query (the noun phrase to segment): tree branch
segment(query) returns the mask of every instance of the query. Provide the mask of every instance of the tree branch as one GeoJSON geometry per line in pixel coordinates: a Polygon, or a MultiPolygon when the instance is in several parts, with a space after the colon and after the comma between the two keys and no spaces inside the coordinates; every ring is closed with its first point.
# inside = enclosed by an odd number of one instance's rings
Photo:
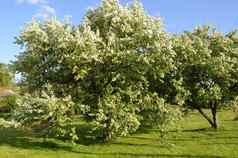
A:
{"type": "Polygon", "coordinates": [[[204,118],[209,122],[212,127],[214,126],[214,124],[212,120],[205,114],[207,113],[204,113],[200,107],[197,107],[197,109],[204,118]]]}

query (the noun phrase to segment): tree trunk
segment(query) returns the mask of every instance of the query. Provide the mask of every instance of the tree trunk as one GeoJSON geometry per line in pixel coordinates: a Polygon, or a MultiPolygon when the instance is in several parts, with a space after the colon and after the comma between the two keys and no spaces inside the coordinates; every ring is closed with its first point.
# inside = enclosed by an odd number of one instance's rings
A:
{"type": "Polygon", "coordinates": [[[207,116],[207,114],[203,112],[201,108],[199,107],[197,107],[197,109],[204,118],[208,121],[212,128],[217,129],[219,126],[217,116],[217,107],[218,106],[214,105],[209,108],[211,108],[212,118],[212,119],[207,116]]]}
{"type": "Polygon", "coordinates": [[[214,104],[211,109],[213,120],[213,126],[211,126],[215,129],[219,128],[218,127],[218,123],[217,114],[217,108],[214,104]]]}

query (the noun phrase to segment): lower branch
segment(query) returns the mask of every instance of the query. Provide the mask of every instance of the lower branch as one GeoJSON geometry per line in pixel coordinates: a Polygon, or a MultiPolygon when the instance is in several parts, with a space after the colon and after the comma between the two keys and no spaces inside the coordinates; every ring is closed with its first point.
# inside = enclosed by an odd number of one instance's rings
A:
{"type": "Polygon", "coordinates": [[[203,112],[201,108],[199,106],[197,109],[202,116],[209,122],[212,128],[214,128],[214,123],[209,117],[208,115],[207,117],[207,114],[203,112]]]}

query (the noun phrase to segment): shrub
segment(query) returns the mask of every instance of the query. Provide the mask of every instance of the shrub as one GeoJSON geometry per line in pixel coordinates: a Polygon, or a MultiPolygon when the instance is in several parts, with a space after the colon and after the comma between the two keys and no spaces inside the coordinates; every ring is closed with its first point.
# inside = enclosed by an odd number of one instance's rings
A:
{"type": "Polygon", "coordinates": [[[17,96],[15,95],[11,95],[13,96],[8,96],[0,98],[0,112],[9,112],[15,109],[17,105],[16,100],[17,100],[17,96]]]}
{"type": "Polygon", "coordinates": [[[65,137],[68,133],[71,137],[72,142],[73,141],[77,141],[77,137],[74,132],[75,132],[74,128],[73,127],[69,129],[68,130],[68,126],[72,121],[72,117],[74,103],[72,102],[70,97],[60,98],[56,98],[56,97],[52,95],[48,95],[47,93],[44,93],[40,96],[32,96],[28,95],[24,96],[18,98],[17,103],[18,105],[13,114],[12,119],[17,122],[20,123],[21,127],[28,128],[32,128],[36,132],[40,132],[41,135],[46,136],[65,137]]]}

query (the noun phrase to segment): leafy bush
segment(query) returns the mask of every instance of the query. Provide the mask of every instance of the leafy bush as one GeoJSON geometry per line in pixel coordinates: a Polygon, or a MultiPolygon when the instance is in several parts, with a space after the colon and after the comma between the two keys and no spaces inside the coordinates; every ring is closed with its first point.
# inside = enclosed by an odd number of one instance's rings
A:
{"type": "Polygon", "coordinates": [[[13,96],[8,96],[0,98],[0,111],[3,112],[9,112],[15,109],[17,105],[16,100],[17,100],[17,96],[15,95],[11,95],[13,96]]]}
{"type": "Polygon", "coordinates": [[[0,127],[3,128],[13,128],[11,127],[18,128],[19,127],[19,123],[14,121],[15,120],[10,121],[3,118],[0,118],[0,127]]]}
{"type": "Polygon", "coordinates": [[[47,136],[51,135],[61,137],[65,137],[68,133],[71,137],[72,141],[73,141],[77,140],[77,136],[74,135],[74,128],[68,129],[67,127],[69,123],[71,123],[74,103],[72,102],[70,97],[60,98],[56,98],[56,97],[52,95],[48,95],[47,93],[44,93],[40,96],[36,96],[38,97],[27,95],[29,96],[23,96],[18,99],[17,102],[18,105],[14,112],[12,117],[14,121],[19,122],[22,127],[31,128],[35,130],[35,132],[40,132],[41,135],[47,136]]]}
{"type": "Polygon", "coordinates": [[[163,132],[167,132],[171,127],[175,128],[177,123],[182,117],[182,113],[181,109],[173,105],[171,105],[165,102],[165,100],[159,97],[154,93],[155,94],[151,94],[151,96],[147,95],[146,94],[144,102],[142,109],[141,107],[140,115],[143,116],[141,121],[144,126],[156,127],[157,128],[163,133],[163,132]]]}

